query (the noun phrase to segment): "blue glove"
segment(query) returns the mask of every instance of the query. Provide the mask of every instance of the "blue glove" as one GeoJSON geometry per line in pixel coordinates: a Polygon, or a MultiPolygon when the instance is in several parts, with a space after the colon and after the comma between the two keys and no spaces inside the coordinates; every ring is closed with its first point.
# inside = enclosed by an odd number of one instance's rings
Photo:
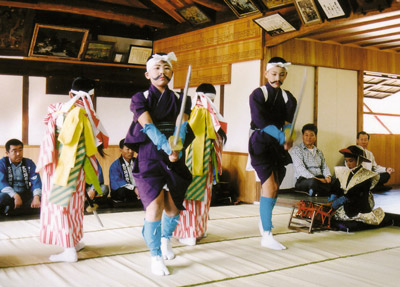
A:
{"type": "Polygon", "coordinates": [[[151,140],[157,147],[158,150],[162,149],[165,153],[169,155],[173,153],[167,139],[165,135],[160,132],[153,123],[147,123],[149,124],[145,124],[144,128],[142,130],[151,140]]]}
{"type": "MultiPolygon", "coordinates": [[[[184,144],[186,136],[187,130],[188,121],[186,121],[181,124],[179,132],[179,136],[182,142],[182,146],[184,144]]],[[[176,136],[176,133],[177,127],[175,127],[174,136],[176,136]]]]}
{"type": "Polygon", "coordinates": [[[278,141],[282,146],[285,142],[285,136],[284,132],[279,130],[276,126],[272,125],[268,125],[262,129],[262,131],[268,134],[278,140],[278,141]]]}

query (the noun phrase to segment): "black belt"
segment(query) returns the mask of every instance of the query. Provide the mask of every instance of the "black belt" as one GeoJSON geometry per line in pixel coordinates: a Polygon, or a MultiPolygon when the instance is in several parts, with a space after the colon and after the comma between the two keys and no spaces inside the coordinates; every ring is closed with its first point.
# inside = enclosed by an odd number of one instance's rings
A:
{"type": "Polygon", "coordinates": [[[154,123],[154,124],[167,138],[173,134],[175,130],[175,123],[171,122],[156,122],[158,123],[154,123]]]}

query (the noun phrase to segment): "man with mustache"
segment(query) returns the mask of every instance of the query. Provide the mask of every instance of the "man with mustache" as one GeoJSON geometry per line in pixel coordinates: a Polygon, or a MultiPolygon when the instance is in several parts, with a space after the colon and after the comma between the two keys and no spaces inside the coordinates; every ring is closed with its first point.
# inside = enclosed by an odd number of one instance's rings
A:
{"type": "Polygon", "coordinates": [[[271,231],[272,227],[272,211],[276,203],[278,190],[286,172],[285,166],[292,161],[287,151],[292,145],[292,139],[285,135],[285,130],[290,130],[291,125],[297,104],[297,102],[293,95],[288,91],[281,89],[281,86],[286,78],[288,66],[292,63],[287,63],[283,58],[277,57],[272,57],[266,66],[265,77],[267,81],[266,85],[258,88],[253,91],[249,99],[251,114],[251,127],[252,133],[249,140],[249,153],[251,160],[251,164],[255,170],[261,182],[260,214],[261,222],[259,227],[262,234],[261,246],[276,250],[282,250],[287,248],[274,239],[271,231]]]}
{"type": "MultiPolygon", "coordinates": [[[[160,53],[152,55],[146,63],[146,77],[152,83],[147,91],[136,93],[131,100],[131,110],[134,114],[133,122],[125,139],[125,144],[138,153],[133,165],[133,175],[139,191],[139,195],[146,212],[142,234],[151,254],[151,270],[153,274],[162,276],[169,275],[169,271],[165,265],[163,259],[170,260],[175,257],[170,240],[178,222],[180,210],[184,210],[183,203],[185,193],[193,178],[185,164],[183,151],[172,149],[168,139],[174,132],[175,128],[178,124],[178,117],[183,99],[182,95],[170,90],[168,84],[173,75],[172,62],[177,60],[175,54],[172,52],[168,54],[160,53]]],[[[184,108],[183,121],[178,135],[173,135],[180,138],[183,148],[190,142],[186,136],[186,131],[191,131],[187,121],[191,110],[191,102],[189,97],[184,108]]]]}

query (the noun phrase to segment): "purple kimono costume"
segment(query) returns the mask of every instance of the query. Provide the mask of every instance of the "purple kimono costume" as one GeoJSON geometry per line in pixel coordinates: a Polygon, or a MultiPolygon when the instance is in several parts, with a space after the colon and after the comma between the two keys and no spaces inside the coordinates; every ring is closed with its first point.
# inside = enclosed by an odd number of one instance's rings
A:
{"type": "MultiPolygon", "coordinates": [[[[167,87],[163,94],[155,87],[151,85],[148,91],[135,93],[131,99],[131,110],[134,114],[133,122],[125,139],[125,143],[135,145],[135,149],[138,153],[134,163],[133,174],[139,193],[142,202],[145,209],[159,194],[166,184],[177,209],[184,210],[183,203],[185,193],[192,180],[191,174],[185,164],[185,160],[183,155],[177,162],[170,163],[168,156],[163,150],[157,150],[157,148],[142,130],[143,128],[137,120],[145,111],[149,112],[154,124],[168,139],[173,133],[182,102],[182,96],[172,91],[167,87]]],[[[185,114],[190,114],[191,108],[191,103],[190,98],[187,98],[185,110],[185,114]]]]}
{"type": "Polygon", "coordinates": [[[264,94],[261,88],[255,89],[250,96],[249,100],[251,113],[251,128],[254,132],[251,135],[249,141],[249,154],[251,158],[251,163],[261,181],[262,185],[271,175],[274,171],[278,178],[274,179],[280,184],[285,176],[286,170],[285,165],[291,163],[291,159],[289,153],[279,144],[278,140],[261,130],[268,125],[274,125],[281,131],[286,121],[292,122],[297,103],[293,95],[288,91],[273,88],[268,82],[266,85],[267,94],[264,94]]]}

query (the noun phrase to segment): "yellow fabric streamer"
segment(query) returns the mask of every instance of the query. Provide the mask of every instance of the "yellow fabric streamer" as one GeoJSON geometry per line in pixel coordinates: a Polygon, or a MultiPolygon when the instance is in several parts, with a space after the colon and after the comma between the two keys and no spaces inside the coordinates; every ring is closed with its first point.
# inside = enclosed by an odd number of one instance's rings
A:
{"type": "Polygon", "coordinates": [[[85,157],[84,166],[85,175],[85,179],[86,183],[90,185],[91,184],[93,185],[98,194],[102,195],[103,194],[101,188],[98,177],[94,168],[93,167],[91,162],[88,157],[85,157]]]}
{"type": "Polygon", "coordinates": [[[192,174],[198,176],[202,176],[203,174],[204,145],[205,141],[205,134],[207,128],[207,135],[209,139],[216,139],[216,135],[212,121],[211,115],[206,108],[196,106],[193,109],[190,116],[189,123],[193,131],[195,138],[192,143],[186,152],[188,152],[189,148],[193,149],[192,161],[192,174]]]}
{"type": "Polygon", "coordinates": [[[74,166],[76,157],[76,153],[81,133],[84,132],[86,155],[89,156],[96,154],[97,150],[92,128],[89,119],[85,116],[86,112],[82,108],[76,107],[70,111],[66,117],[62,128],[58,137],[58,139],[63,145],[61,153],[59,157],[57,167],[54,176],[54,184],[61,186],[67,186],[70,171],[74,166]]]}

